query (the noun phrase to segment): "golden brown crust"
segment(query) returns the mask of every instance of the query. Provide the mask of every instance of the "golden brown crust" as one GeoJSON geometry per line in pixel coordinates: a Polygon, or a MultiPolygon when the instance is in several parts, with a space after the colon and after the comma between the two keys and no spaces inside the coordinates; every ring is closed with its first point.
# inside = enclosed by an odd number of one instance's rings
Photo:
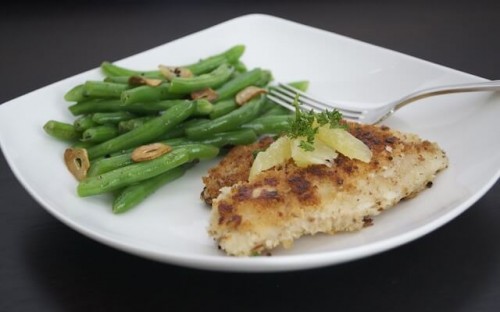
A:
{"type": "Polygon", "coordinates": [[[355,124],[350,124],[349,131],[369,147],[373,154],[371,162],[365,163],[339,155],[332,167],[321,165],[314,165],[304,168],[299,168],[291,161],[260,173],[251,182],[247,182],[249,172],[253,159],[253,151],[267,145],[261,142],[248,146],[234,148],[220,164],[209,172],[209,176],[204,178],[205,185],[206,201],[213,204],[211,225],[209,231],[224,251],[234,255],[248,255],[255,252],[259,253],[281,244],[287,247],[295,239],[304,234],[313,234],[318,232],[331,233],[356,230],[373,223],[372,217],[403,199],[413,196],[429,185],[437,171],[446,167],[447,161],[445,154],[436,144],[421,140],[415,135],[402,133],[383,127],[355,124]],[[217,187],[224,187],[220,195],[217,187]]]}
{"type": "Polygon", "coordinates": [[[219,191],[222,187],[234,185],[238,182],[247,180],[254,158],[253,153],[254,151],[267,148],[274,140],[270,137],[264,137],[257,142],[249,145],[233,147],[216,167],[210,169],[207,176],[202,177],[205,187],[201,194],[201,198],[208,204],[211,205],[213,199],[219,195],[219,191]]]}
{"type": "MultiPolygon", "coordinates": [[[[239,182],[248,180],[249,174],[254,158],[254,152],[267,148],[274,140],[270,137],[265,137],[257,142],[249,145],[233,147],[230,151],[221,161],[218,165],[210,169],[207,176],[202,177],[205,187],[202,193],[202,197],[207,204],[211,205],[213,199],[217,197],[222,187],[231,186],[239,182]]],[[[397,143],[398,138],[394,136],[388,126],[376,127],[354,123],[349,123],[349,132],[365,143],[371,149],[373,153],[378,153],[383,152],[386,147],[397,143]]],[[[361,162],[352,161],[340,155],[336,161],[335,171],[339,171],[332,175],[326,166],[311,166],[307,170],[315,172],[317,176],[332,179],[336,179],[337,183],[342,183],[343,179],[341,173],[350,174],[357,168],[353,163],[359,163],[361,162]]],[[[374,166],[378,166],[378,161],[369,163],[374,166]]],[[[392,154],[387,157],[391,158],[392,154]]]]}

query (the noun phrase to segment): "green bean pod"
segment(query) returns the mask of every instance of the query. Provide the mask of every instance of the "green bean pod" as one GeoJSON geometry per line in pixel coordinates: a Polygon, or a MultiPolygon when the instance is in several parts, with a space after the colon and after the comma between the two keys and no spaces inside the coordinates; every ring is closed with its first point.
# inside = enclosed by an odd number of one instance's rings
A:
{"type": "Polygon", "coordinates": [[[254,142],[258,139],[256,132],[249,128],[243,129],[231,131],[215,133],[210,137],[205,139],[195,140],[188,139],[187,137],[183,137],[175,138],[163,141],[161,142],[168,145],[173,146],[177,146],[189,144],[206,144],[215,146],[221,148],[227,146],[246,145],[254,142]]]}
{"type": "Polygon", "coordinates": [[[229,79],[234,71],[234,67],[231,66],[226,63],[224,63],[211,72],[206,74],[189,78],[183,78],[177,77],[172,79],[169,86],[168,91],[174,94],[189,94],[195,91],[201,90],[207,88],[215,88],[221,85],[229,79]]]}
{"type": "Polygon", "coordinates": [[[85,95],[85,86],[83,84],[75,86],[71,89],[64,95],[64,99],[69,102],[79,102],[85,100],[89,98],[85,95]]]}
{"type": "Polygon", "coordinates": [[[196,144],[182,146],[175,148],[170,152],[152,160],[136,163],[107,172],[96,176],[88,177],[81,181],[77,187],[77,194],[82,197],[95,195],[115,191],[138,182],[148,179],[168,171],[181,165],[197,159],[213,158],[219,154],[219,148],[208,145],[196,144]]]}
{"type": "MultiPolygon", "coordinates": [[[[222,53],[211,56],[189,65],[180,66],[188,69],[195,75],[199,75],[207,73],[215,69],[225,63],[234,64],[238,63],[239,59],[245,50],[245,46],[241,45],[236,45],[227,50],[222,53]]],[[[101,65],[101,70],[106,77],[129,76],[141,76],[153,78],[164,78],[159,70],[142,71],[132,70],[107,62],[103,62],[101,65]]]]}
{"type": "Polygon", "coordinates": [[[253,84],[259,87],[266,87],[270,82],[273,78],[271,71],[267,70],[262,70],[261,73],[260,78],[253,84]]]}
{"type": "Polygon", "coordinates": [[[171,100],[167,100],[147,102],[142,102],[125,104],[120,100],[109,100],[95,99],[74,104],[69,107],[70,112],[74,115],[91,114],[101,112],[114,112],[125,111],[138,114],[147,114],[154,113],[166,110],[178,104],[190,102],[191,101],[183,99],[171,100]]]}
{"type": "Polygon", "coordinates": [[[233,130],[238,128],[243,124],[255,119],[261,112],[261,108],[265,100],[265,96],[260,96],[257,98],[253,99],[244,105],[233,111],[227,114],[203,124],[190,126],[185,130],[187,138],[194,139],[203,139],[215,133],[233,130]]]}
{"type": "Polygon", "coordinates": [[[111,124],[101,125],[86,129],[82,134],[81,141],[86,142],[98,143],[107,141],[118,136],[119,132],[116,126],[111,124]]]}
{"type": "Polygon", "coordinates": [[[118,99],[91,99],[85,101],[76,103],[68,107],[69,111],[75,116],[95,113],[100,112],[108,112],[125,111],[125,105],[118,99]]]}
{"type": "Polygon", "coordinates": [[[109,77],[105,77],[103,81],[107,82],[118,83],[122,84],[129,85],[129,81],[131,76],[107,76],[109,77]]]}
{"type": "Polygon", "coordinates": [[[246,87],[254,84],[261,79],[262,70],[260,68],[256,68],[252,70],[241,74],[223,84],[222,86],[215,90],[217,97],[217,101],[224,100],[235,96],[238,92],[246,87]]]}
{"type": "Polygon", "coordinates": [[[160,112],[168,109],[178,104],[184,103],[184,106],[191,102],[195,104],[195,110],[194,115],[199,116],[207,115],[212,112],[213,108],[213,104],[209,101],[205,99],[201,99],[197,100],[167,100],[155,102],[139,104],[132,104],[129,109],[129,110],[134,112],[141,113],[160,112]]]}
{"type": "Polygon", "coordinates": [[[241,61],[237,61],[237,62],[233,64],[235,68],[235,71],[239,73],[243,73],[248,71],[248,69],[246,65],[241,61]]]}
{"type": "Polygon", "coordinates": [[[179,98],[176,94],[171,94],[170,87],[170,83],[163,83],[158,86],[149,86],[147,85],[141,86],[124,91],[121,95],[121,100],[124,104],[141,103],[159,101],[169,99],[179,98]]]}
{"type": "Polygon", "coordinates": [[[128,132],[129,131],[141,126],[148,121],[149,121],[156,117],[157,116],[142,116],[144,117],[140,117],[122,121],[121,120],[118,124],[118,129],[120,133],[128,132]]]}
{"type": "Polygon", "coordinates": [[[92,120],[92,115],[85,115],[76,119],[73,124],[76,130],[81,131],[94,127],[98,125],[95,121],[92,120]]]}
{"type": "Polygon", "coordinates": [[[162,77],[160,72],[156,70],[152,71],[140,71],[132,70],[113,64],[109,62],[103,62],[100,67],[104,75],[108,77],[120,77],[141,76],[153,78],[158,78],[162,77]]]}
{"type": "Polygon", "coordinates": [[[305,92],[308,90],[309,86],[309,81],[304,80],[302,81],[297,81],[286,83],[289,85],[301,91],[305,92]]]}
{"type": "Polygon", "coordinates": [[[94,113],[92,116],[92,120],[97,123],[100,124],[116,124],[120,122],[120,121],[124,121],[132,119],[136,117],[137,116],[133,114],[125,111],[121,111],[117,112],[102,112],[94,113]]]}
{"type": "MultiPolygon", "coordinates": [[[[219,147],[223,145],[217,144],[212,144],[224,140],[233,145],[240,144],[247,144],[251,142],[253,136],[253,140],[256,140],[256,136],[252,130],[246,129],[244,131],[251,131],[253,134],[239,130],[237,133],[231,134],[222,133],[213,135],[215,137],[208,140],[198,142],[185,139],[185,138],[181,141],[172,138],[179,138],[184,136],[184,130],[186,126],[209,121],[205,119],[190,119],[180,124],[165,135],[159,138],[157,140],[168,145],[181,145],[180,142],[184,145],[189,144],[210,144],[219,147]]],[[[131,158],[131,154],[135,147],[125,150],[123,150],[116,154],[112,153],[108,157],[104,157],[93,161],[87,174],[89,176],[93,176],[107,172],[133,163],[131,158]]]]}
{"type": "Polygon", "coordinates": [[[247,129],[251,129],[255,131],[257,135],[270,134],[280,134],[287,131],[290,127],[291,124],[294,119],[294,115],[288,114],[290,115],[276,115],[270,116],[260,117],[245,124],[240,127],[247,129]]]}
{"type": "Polygon", "coordinates": [[[287,108],[284,107],[277,104],[275,104],[262,114],[261,117],[274,116],[284,115],[288,115],[293,114],[293,112],[287,108]]]}
{"type": "Polygon", "coordinates": [[[177,179],[184,175],[187,169],[185,166],[179,166],[159,175],[130,186],[126,187],[120,191],[113,201],[112,208],[113,213],[118,214],[125,212],[136,206],[164,185],[177,179]]]}
{"type": "Polygon", "coordinates": [[[74,126],[70,124],[53,120],[49,120],[51,121],[46,122],[43,128],[46,133],[53,137],[61,140],[70,141],[76,140],[80,137],[81,133],[80,131],[76,130],[74,126]]]}
{"type": "Polygon", "coordinates": [[[123,167],[134,163],[131,157],[131,153],[127,153],[118,155],[106,158],[102,158],[92,162],[87,174],[88,177],[92,176],[96,176],[103,173],[111,171],[115,169],[123,167]]]}
{"type": "Polygon", "coordinates": [[[245,45],[236,45],[227,50],[220,54],[214,55],[207,58],[203,59],[196,63],[189,65],[181,66],[189,69],[194,75],[199,75],[207,73],[215,69],[221,65],[225,63],[233,64],[237,64],[245,49],[245,45]]]}
{"type": "Polygon", "coordinates": [[[130,88],[128,85],[121,84],[101,81],[87,81],[84,85],[84,91],[85,96],[93,98],[120,98],[122,92],[130,88]]]}
{"type": "Polygon", "coordinates": [[[89,142],[77,141],[72,144],[71,145],[72,148],[82,148],[86,149],[90,148],[90,147],[95,145],[97,143],[89,142]]]}
{"type": "Polygon", "coordinates": [[[238,106],[234,98],[229,99],[216,102],[213,106],[213,109],[209,116],[210,119],[215,119],[224,115],[225,115],[238,108],[238,106]]]}
{"type": "Polygon", "coordinates": [[[190,119],[185,121],[158,138],[158,140],[166,140],[185,136],[185,129],[188,127],[195,125],[199,125],[203,123],[209,122],[209,120],[208,119],[198,118],[192,118],[190,119]]]}
{"type": "Polygon", "coordinates": [[[150,142],[162,135],[186,119],[194,113],[196,107],[195,103],[191,102],[186,105],[182,104],[174,106],[166,111],[161,115],[147,122],[141,126],[130,131],[122,134],[112,139],[99,144],[88,149],[88,154],[90,159],[94,158],[150,142]]]}

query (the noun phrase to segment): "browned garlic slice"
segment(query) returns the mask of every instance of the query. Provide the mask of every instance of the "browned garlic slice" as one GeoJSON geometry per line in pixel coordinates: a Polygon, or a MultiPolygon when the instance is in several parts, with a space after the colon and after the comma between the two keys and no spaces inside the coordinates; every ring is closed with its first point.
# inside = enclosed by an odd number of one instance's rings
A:
{"type": "Polygon", "coordinates": [[[171,151],[172,147],[166,144],[162,143],[154,143],[141,146],[134,149],[131,155],[131,159],[135,162],[140,162],[154,159],[167,153],[171,151]]]}
{"type": "Polygon", "coordinates": [[[248,86],[242,90],[237,93],[235,99],[236,103],[241,106],[249,101],[253,98],[259,95],[268,92],[264,89],[259,87],[253,86],[248,86]]]}
{"type": "Polygon", "coordinates": [[[163,82],[161,79],[149,78],[141,76],[133,76],[129,78],[129,84],[132,85],[136,86],[139,85],[146,85],[154,87],[158,86],[163,82]]]}
{"type": "Polygon", "coordinates": [[[78,181],[85,179],[87,173],[90,166],[90,162],[88,156],[87,150],[82,148],[67,148],[64,153],[64,160],[67,168],[78,181]]]}
{"type": "Polygon", "coordinates": [[[208,100],[209,101],[214,101],[216,100],[218,96],[216,92],[212,89],[211,88],[208,88],[196,91],[195,91],[191,93],[191,97],[193,100],[204,99],[208,100]]]}

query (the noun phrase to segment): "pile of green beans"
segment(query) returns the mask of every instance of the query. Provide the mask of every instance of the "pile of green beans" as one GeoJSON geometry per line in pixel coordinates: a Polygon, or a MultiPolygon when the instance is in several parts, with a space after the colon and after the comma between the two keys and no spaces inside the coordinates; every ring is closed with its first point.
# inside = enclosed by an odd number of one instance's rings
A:
{"type": "MultiPolygon", "coordinates": [[[[292,113],[269,101],[264,94],[259,94],[241,106],[236,103],[235,96],[249,85],[269,89],[272,78],[271,71],[260,68],[248,68],[241,60],[245,47],[240,44],[220,53],[187,65],[175,67],[190,72],[188,76],[167,76],[160,70],[153,69],[145,71],[125,68],[109,62],[103,62],[100,67],[104,79],[85,81],[69,90],[63,97],[69,103],[68,110],[76,118],[71,122],[50,120],[43,127],[46,133],[69,144],[68,149],[84,149],[90,165],[77,187],[77,194],[82,197],[108,193],[113,196],[112,213],[122,213],[136,206],[162,186],[179,178],[191,167],[200,160],[213,158],[221,154],[222,148],[253,143],[262,135],[277,135],[288,129],[292,113]],[[169,152],[152,159],[143,161],[134,161],[131,155],[136,147],[159,142],[172,147],[169,152]],[[209,89],[216,97],[208,98],[195,98],[193,93],[209,89]]],[[[306,81],[294,82],[294,86],[305,91],[308,85],[306,81]]]]}

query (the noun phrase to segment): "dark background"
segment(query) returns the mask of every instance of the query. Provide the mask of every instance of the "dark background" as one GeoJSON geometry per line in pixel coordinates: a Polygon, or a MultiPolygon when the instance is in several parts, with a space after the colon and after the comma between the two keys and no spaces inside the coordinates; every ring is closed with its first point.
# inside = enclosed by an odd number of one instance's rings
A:
{"type": "MultiPolygon", "coordinates": [[[[0,311],[198,311],[203,310],[272,311],[500,311],[500,182],[496,184],[486,195],[461,216],[431,234],[399,248],[354,262],[318,269],[285,273],[257,274],[221,273],[189,269],[150,261],[112,249],[81,235],[59,222],[34,201],[17,181],[0,153],[0,311]]],[[[490,79],[500,79],[500,1],[274,1],[179,1],[47,1],[43,3],[16,1],[1,5],[0,14],[0,103],[99,65],[102,60],[117,60],[240,15],[251,13],[267,13],[335,32],[490,79]]],[[[498,134],[492,134],[492,139],[498,139],[498,134]]]]}

